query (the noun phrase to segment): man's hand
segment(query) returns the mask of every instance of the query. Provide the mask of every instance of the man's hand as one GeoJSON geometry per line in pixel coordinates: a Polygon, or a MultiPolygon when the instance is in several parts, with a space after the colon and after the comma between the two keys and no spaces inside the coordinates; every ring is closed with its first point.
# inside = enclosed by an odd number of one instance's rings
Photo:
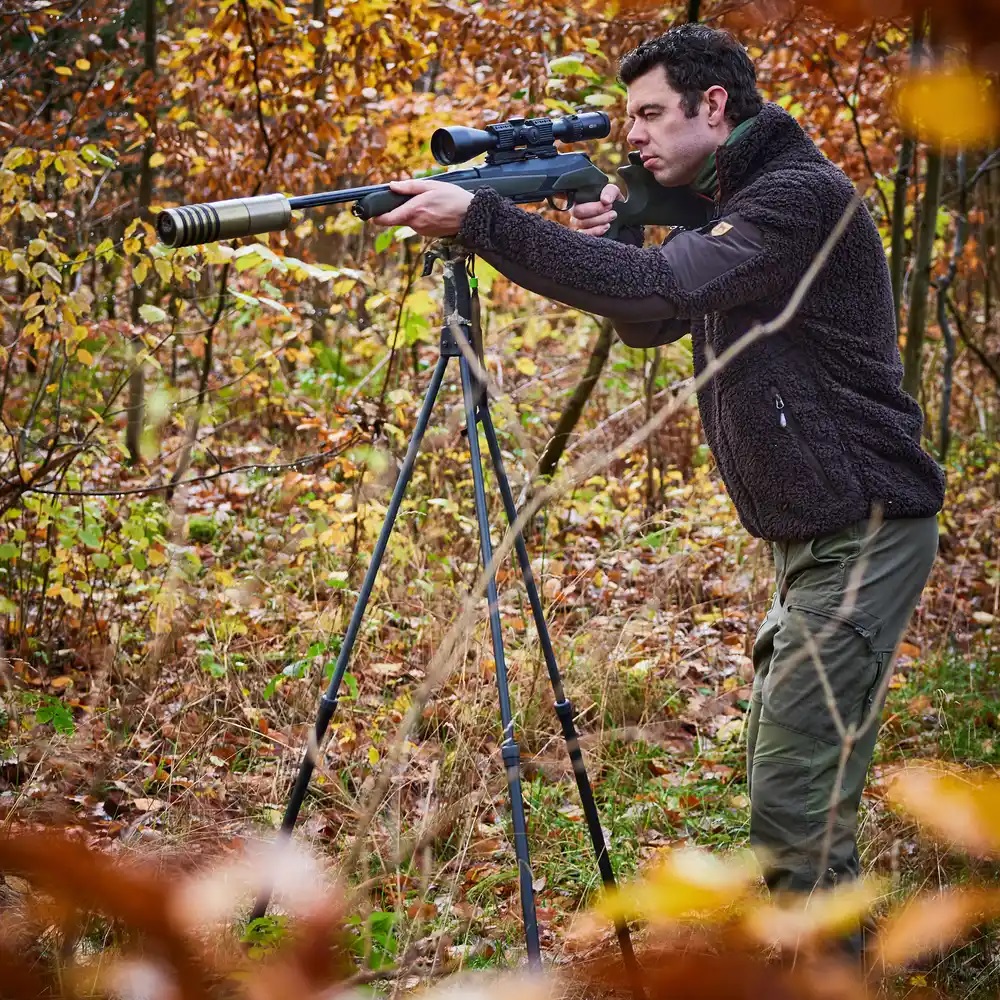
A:
{"type": "Polygon", "coordinates": [[[600,236],[608,231],[617,214],[612,207],[615,201],[624,197],[616,184],[608,183],[601,192],[600,201],[574,205],[570,212],[573,228],[587,235],[600,236]]]}
{"type": "Polygon", "coordinates": [[[473,195],[451,183],[426,179],[411,179],[390,182],[390,188],[394,193],[414,196],[398,208],[369,220],[380,226],[407,225],[420,235],[430,237],[454,236],[460,228],[473,195]]]}

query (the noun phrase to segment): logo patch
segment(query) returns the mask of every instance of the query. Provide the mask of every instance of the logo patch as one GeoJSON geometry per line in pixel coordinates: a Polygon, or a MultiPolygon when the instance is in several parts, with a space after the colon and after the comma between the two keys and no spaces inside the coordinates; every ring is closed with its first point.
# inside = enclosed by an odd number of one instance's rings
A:
{"type": "Polygon", "coordinates": [[[710,236],[722,236],[729,232],[733,228],[732,225],[726,222],[720,222],[714,226],[710,232],[710,236]]]}

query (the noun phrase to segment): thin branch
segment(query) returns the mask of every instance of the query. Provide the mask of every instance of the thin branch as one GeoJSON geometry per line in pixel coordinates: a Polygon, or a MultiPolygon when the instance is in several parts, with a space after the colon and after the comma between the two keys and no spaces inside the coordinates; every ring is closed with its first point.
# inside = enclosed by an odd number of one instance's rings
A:
{"type": "Polygon", "coordinates": [[[957,328],[960,338],[965,345],[977,358],[980,362],[989,372],[997,384],[998,390],[1000,390],[1000,365],[986,354],[979,345],[971,340],[966,329],[965,324],[950,292],[947,298],[947,304],[957,328]]]}
{"type": "Polygon", "coordinates": [[[360,435],[353,435],[348,441],[337,447],[303,457],[289,462],[261,464],[255,463],[220,469],[212,473],[189,478],[182,481],[148,485],[136,488],[97,490],[60,490],[29,486],[20,492],[59,496],[90,497],[100,496],[121,497],[129,495],[147,495],[176,489],[183,486],[212,481],[228,475],[249,471],[260,471],[270,473],[296,468],[339,455],[359,441],[360,435]]]}
{"type": "Polygon", "coordinates": [[[262,108],[263,100],[260,82],[259,63],[259,53],[251,22],[249,8],[246,0],[239,0],[246,24],[247,35],[252,57],[252,69],[255,88],[255,106],[258,123],[267,153],[262,171],[253,189],[253,195],[257,194],[268,172],[274,153],[274,148],[269,136],[262,108]]]}
{"type": "MultiPolygon", "coordinates": [[[[463,603],[461,613],[444,637],[426,669],[426,673],[402,721],[395,731],[381,770],[371,791],[368,802],[354,829],[354,843],[343,869],[346,877],[355,869],[365,850],[366,833],[377,813],[395,773],[408,737],[422,716],[424,708],[434,689],[450,672],[455,651],[472,626],[482,600],[498,566],[508,555],[527,525],[544,504],[582,482],[612,461],[628,453],[689,404],[690,396],[675,398],[609,452],[585,456],[531,497],[510,526],[463,603]]],[[[691,385],[695,393],[754,343],[783,329],[795,315],[862,202],[856,189],[842,216],[807,269],[781,312],[767,323],[757,324],[719,355],[708,358],[705,367],[691,385]]]]}
{"type": "MultiPolygon", "coordinates": [[[[870,158],[867,146],[864,140],[856,106],[849,95],[842,88],[835,71],[835,64],[829,53],[829,46],[823,49],[829,78],[842,102],[850,114],[856,138],[869,174],[875,182],[875,186],[887,223],[891,223],[892,213],[888,200],[882,188],[878,183],[879,177],[874,168],[870,158]]],[[[858,70],[858,78],[855,82],[855,93],[856,95],[865,53],[862,52],[858,70]]]]}
{"type": "Polygon", "coordinates": [[[944,194],[941,199],[949,199],[957,194],[961,196],[967,196],[982,177],[993,170],[1000,168],[1000,149],[996,149],[987,156],[969,179],[959,187],[944,194]]]}
{"type": "Polygon", "coordinates": [[[956,165],[959,183],[962,194],[955,224],[955,231],[951,254],[947,271],[936,283],[937,291],[937,316],[945,347],[945,359],[942,376],[942,400],[940,409],[939,428],[940,437],[939,454],[942,460],[946,459],[950,444],[950,415],[955,355],[955,340],[947,317],[947,296],[956,276],[959,259],[966,242],[968,217],[966,199],[966,155],[962,152],[957,155],[956,165]]]}

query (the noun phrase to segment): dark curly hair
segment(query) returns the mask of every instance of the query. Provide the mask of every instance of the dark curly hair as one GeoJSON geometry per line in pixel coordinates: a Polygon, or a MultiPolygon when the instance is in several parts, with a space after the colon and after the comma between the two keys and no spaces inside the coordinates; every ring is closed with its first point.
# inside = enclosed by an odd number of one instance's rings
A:
{"type": "Polygon", "coordinates": [[[680,93],[685,114],[689,117],[696,117],[703,93],[712,86],[723,86],[727,92],[726,119],[734,126],[761,111],[763,101],[757,89],[755,68],[744,47],[727,31],[695,23],[686,23],[671,28],[661,35],[643,42],[623,57],[619,69],[619,81],[627,86],[657,66],[663,66],[671,87],[680,93]]]}

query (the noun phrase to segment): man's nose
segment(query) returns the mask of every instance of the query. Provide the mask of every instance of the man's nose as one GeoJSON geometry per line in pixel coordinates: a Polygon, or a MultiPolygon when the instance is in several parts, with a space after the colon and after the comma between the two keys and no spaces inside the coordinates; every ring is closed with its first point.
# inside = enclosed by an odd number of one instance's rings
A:
{"type": "Polygon", "coordinates": [[[630,130],[627,135],[627,141],[632,145],[638,147],[642,145],[647,139],[644,131],[637,122],[630,130]]]}

